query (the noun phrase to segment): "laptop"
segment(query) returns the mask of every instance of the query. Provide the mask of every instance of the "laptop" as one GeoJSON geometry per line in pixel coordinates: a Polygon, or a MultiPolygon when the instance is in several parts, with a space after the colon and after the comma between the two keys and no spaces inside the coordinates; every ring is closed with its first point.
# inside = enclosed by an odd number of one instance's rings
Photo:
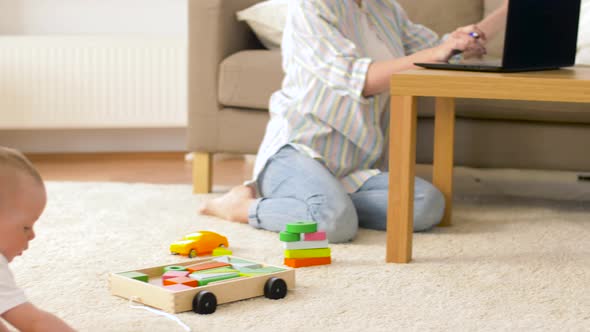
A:
{"type": "Polygon", "coordinates": [[[460,70],[502,72],[514,72],[555,69],[574,65],[576,55],[577,39],[581,0],[509,0],[502,59],[489,60],[472,59],[446,63],[415,63],[415,65],[431,69],[460,70]]]}

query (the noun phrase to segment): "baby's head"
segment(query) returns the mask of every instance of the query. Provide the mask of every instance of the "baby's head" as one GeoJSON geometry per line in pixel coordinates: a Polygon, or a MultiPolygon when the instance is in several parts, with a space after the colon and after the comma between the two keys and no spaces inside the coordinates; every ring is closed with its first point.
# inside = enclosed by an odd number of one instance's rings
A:
{"type": "Polygon", "coordinates": [[[28,248],[28,244],[35,236],[33,226],[44,210],[46,202],[46,194],[42,178],[30,162],[20,153],[11,149],[0,147],[0,252],[9,262],[24,252],[28,248]]]}

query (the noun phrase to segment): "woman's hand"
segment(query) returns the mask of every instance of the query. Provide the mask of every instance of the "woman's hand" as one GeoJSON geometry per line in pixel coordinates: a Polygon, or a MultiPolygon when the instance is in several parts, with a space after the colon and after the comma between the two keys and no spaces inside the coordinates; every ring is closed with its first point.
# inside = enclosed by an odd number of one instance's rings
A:
{"type": "Polygon", "coordinates": [[[452,33],[450,35],[448,39],[437,47],[433,48],[433,60],[439,62],[446,62],[453,56],[462,52],[465,58],[480,57],[486,54],[486,50],[483,45],[487,40],[485,33],[475,25],[468,25],[457,29],[452,33]]]}

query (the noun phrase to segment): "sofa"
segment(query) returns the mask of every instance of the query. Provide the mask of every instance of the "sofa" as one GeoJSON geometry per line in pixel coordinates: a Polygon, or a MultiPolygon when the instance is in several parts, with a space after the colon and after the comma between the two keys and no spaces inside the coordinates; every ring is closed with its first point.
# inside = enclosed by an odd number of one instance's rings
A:
{"type": "MultiPolygon", "coordinates": [[[[264,49],[248,25],[236,19],[236,12],[251,6],[261,0],[190,0],[189,5],[189,75],[188,148],[193,154],[193,185],[195,193],[211,192],[213,155],[219,153],[255,154],[261,141],[268,119],[268,103],[270,95],[280,87],[283,76],[280,51],[264,49]]],[[[497,100],[458,99],[456,106],[456,129],[455,164],[474,168],[555,170],[584,172],[590,170],[590,105],[570,103],[532,102],[497,100]]],[[[399,0],[413,21],[428,26],[440,34],[452,31],[456,27],[477,22],[486,14],[498,6],[501,0],[399,0]]],[[[427,164],[432,162],[433,140],[433,99],[422,97],[419,101],[419,112],[416,162],[427,164]]],[[[500,43],[491,40],[489,53],[500,54],[500,43]]]]}

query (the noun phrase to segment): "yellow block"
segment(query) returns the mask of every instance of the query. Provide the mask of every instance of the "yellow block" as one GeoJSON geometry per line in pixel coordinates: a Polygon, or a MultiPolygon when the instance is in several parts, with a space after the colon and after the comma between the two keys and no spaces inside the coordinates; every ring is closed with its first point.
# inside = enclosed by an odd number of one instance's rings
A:
{"type": "Polygon", "coordinates": [[[212,251],[212,255],[215,256],[219,256],[232,255],[232,251],[228,249],[220,247],[217,248],[216,248],[212,251]]]}
{"type": "Polygon", "coordinates": [[[300,249],[284,250],[284,258],[305,258],[326,257],[331,257],[331,252],[330,248],[320,248],[318,249],[300,249]]]}

